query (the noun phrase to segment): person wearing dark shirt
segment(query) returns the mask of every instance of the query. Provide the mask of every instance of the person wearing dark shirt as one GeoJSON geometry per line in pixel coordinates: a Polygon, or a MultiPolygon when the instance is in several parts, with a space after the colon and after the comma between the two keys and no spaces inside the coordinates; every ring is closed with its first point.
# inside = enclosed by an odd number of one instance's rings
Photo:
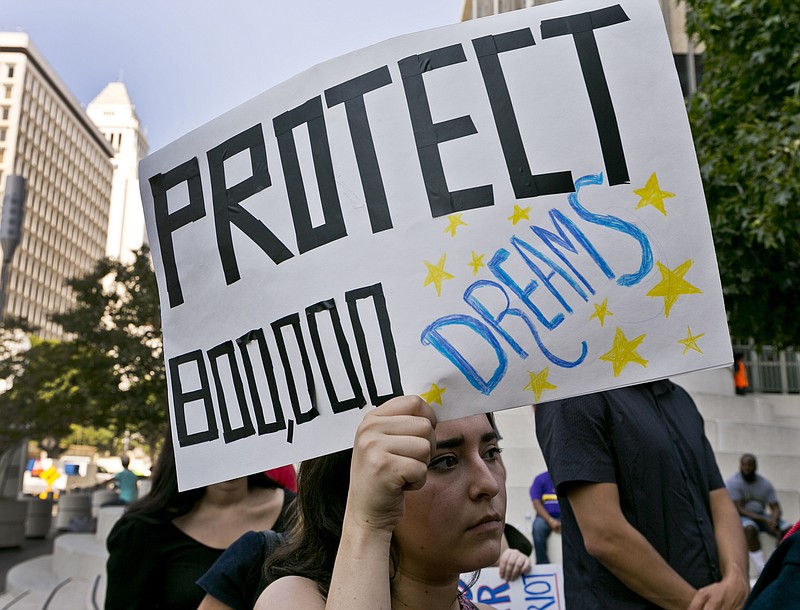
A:
{"type": "Polygon", "coordinates": [[[690,609],[732,610],[740,608],[748,593],[747,558],[738,513],[729,497],[704,430],[703,420],[690,396],[667,379],[538,405],[535,411],[537,436],[558,494],[561,508],[566,607],[583,610],[690,609]]]}
{"type": "Polygon", "coordinates": [[[195,583],[220,556],[228,546],[249,530],[288,530],[292,515],[294,494],[284,490],[262,473],[179,493],[172,442],[169,434],[153,471],[151,492],[133,503],[112,529],[106,541],[108,553],[105,610],[196,610],[205,592],[195,583]]]}

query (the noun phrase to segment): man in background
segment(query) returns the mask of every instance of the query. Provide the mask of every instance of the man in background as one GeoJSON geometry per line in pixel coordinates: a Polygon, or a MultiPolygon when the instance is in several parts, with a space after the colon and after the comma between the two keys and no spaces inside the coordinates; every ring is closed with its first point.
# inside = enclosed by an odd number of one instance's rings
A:
{"type": "Polygon", "coordinates": [[[138,496],[138,482],[139,476],[129,470],[130,459],[127,455],[123,455],[120,459],[123,470],[118,473],[114,476],[113,480],[118,489],[118,500],[120,504],[129,504],[136,500],[138,496]]]}
{"type": "Polygon", "coordinates": [[[535,410],[537,436],[560,499],[566,607],[582,610],[633,610],[670,609],[739,610],[748,593],[747,562],[744,539],[736,509],[729,497],[704,430],[703,420],[689,394],[666,379],[538,405],[535,410]]]}
{"type": "Polygon", "coordinates": [[[757,461],[755,456],[749,453],[741,455],[739,472],[731,476],[726,483],[728,491],[738,510],[742,526],[744,530],[750,558],[760,574],[765,564],[765,557],[759,538],[759,532],[766,532],[780,540],[790,528],[790,524],[781,519],[782,511],[774,487],[769,480],[757,473],[757,461]]]}

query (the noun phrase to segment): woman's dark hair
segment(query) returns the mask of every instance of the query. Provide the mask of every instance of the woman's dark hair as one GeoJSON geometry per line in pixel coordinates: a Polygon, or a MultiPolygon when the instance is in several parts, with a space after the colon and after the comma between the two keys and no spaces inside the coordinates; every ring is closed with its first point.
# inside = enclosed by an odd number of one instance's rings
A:
{"type": "Polygon", "coordinates": [[[341,536],[349,486],[352,449],[305,461],[300,465],[298,476],[298,493],[296,501],[297,520],[289,536],[288,542],[273,553],[265,565],[266,582],[272,582],[284,576],[303,576],[315,582],[323,595],[327,597],[334,564],[341,536]]]}
{"type": "MultiPolygon", "coordinates": [[[[169,521],[190,512],[201,498],[205,491],[204,487],[179,492],[172,436],[168,430],[160,452],[151,474],[151,488],[148,494],[131,504],[125,512],[125,517],[135,517],[146,521],[159,522],[169,521]]],[[[258,473],[248,476],[248,486],[271,488],[280,487],[277,483],[262,473],[258,473]]]]}

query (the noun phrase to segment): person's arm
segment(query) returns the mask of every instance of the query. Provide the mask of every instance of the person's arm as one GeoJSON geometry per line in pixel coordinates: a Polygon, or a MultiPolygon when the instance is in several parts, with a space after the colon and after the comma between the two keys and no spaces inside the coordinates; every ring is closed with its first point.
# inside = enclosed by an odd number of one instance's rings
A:
{"type": "Polygon", "coordinates": [[[552,517],[539,499],[533,499],[532,502],[536,514],[544,520],[553,531],[560,532],[561,526],[561,521],[552,517]]]}
{"type": "Polygon", "coordinates": [[[430,406],[417,396],[406,396],[393,399],[367,415],[357,431],[351,469],[351,482],[345,514],[341,541],[337,555],[328,596],[327,610],[391,610],[390,580],[391,564],[389,557],[392,534],[404,511],[404,490],[421,489],[425,482],[430,458],[436,446],[434,429],[436,417],[430,406]]]}
{"type": "Polygon", "coordinates": [[[769,521],[769,525],[770,529],[779,534],[778,526],[782,515],[782,510],[780,505],[777,500],[769,503],[770,513],[769,521]]]}
{"type": "Polygon", "coordinates": [[[722,575],[722,581],[702,588],[698,591],[688,610],[737,610],[742,607],[749,591],[748,570],[749,566],[744,536],[739,516],[732,503],[726,489],[720,488],[710,492],[710,504],[716,542],[722,575]]]}
{"type": "Polygon", "coordinates": [[[391,610],[390,576],[391,572],[390,546],[394,529],[402,518],[405,506],[404,491],[420,489],[424,484],[431,455],[436,446],[434,428],[437,418],[430,406],[417,396],[403,396],[392,399],[366,415],[356,433],[351,466],[351,478],[340,541],[326,603],[310,580],[298,577],[284,577],[269,585],[259,599],[254,610],[271,608],[270,602],[313,610],[391,610]]]}
{"type": "Polygon", "coordinates": [[[671,567],[642,535],[625,518],[620,507],[618,486],[612,483],[579,483],[569,487],[565,493],[572,508],[582,534],[587,552],[602,564],[630,589],[655,604],[668,610],[686,610],[697,591],[671,567]]]}

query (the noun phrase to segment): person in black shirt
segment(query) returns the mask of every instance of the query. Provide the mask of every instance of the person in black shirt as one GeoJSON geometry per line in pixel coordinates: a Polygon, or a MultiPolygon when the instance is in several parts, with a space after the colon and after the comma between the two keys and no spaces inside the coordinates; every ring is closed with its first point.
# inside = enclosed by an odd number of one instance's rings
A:
{"type": "Polygon", "coordinates": [[[566,603],[568,608],[630,610],[658,608],[739,609],[748,593],[747,558],[737,511],[728,495],[704,430],[703,420],[690,396],[667,379],[535,406],[537,436],[557,491],[561,508],[566,603]]]}

